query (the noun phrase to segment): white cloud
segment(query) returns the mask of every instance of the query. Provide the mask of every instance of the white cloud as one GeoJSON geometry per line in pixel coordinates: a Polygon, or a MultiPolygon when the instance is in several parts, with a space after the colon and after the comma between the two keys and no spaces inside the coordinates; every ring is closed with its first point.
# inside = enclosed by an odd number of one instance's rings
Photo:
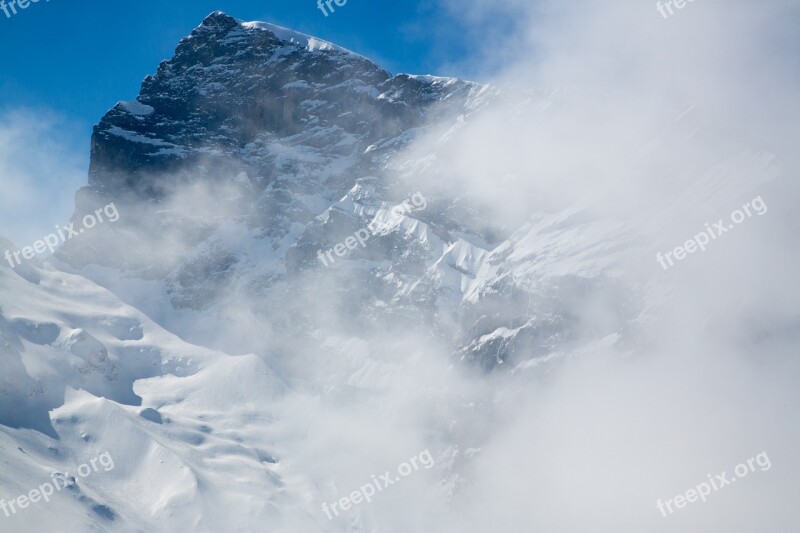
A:
{"type": "Polygon", "coordinates": [[[87,182],[87,158],[89,147],[89,138],[80,134],[80,130],[66,119],[48,110],[36,109],[15,109],[0,111],[0,219],[0,235],[7,237],[20,247],[28,245],[51,232],[56,224],[66,224],[73,212],[75,190],[87,182]]]}

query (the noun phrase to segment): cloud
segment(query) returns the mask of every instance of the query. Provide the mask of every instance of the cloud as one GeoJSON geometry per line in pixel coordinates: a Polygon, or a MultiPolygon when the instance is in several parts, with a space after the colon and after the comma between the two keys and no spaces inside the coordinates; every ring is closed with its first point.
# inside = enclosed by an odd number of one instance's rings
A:
{"type": "Polygon", "coordinates": [[[74,190],[86,183],[87,167],[88,140],[67,118],[52,111],[41,109],[22,108],[0,110],[0,190],[0,234],[12,240],[19,246],[26,246],[52,231],[55,224],[63,224],[70,218],[74,205],[74,190]]]}
{"type": "MultiPolygon", "coordinates": [[[[453,3],[452,15],[474,23],[477,32],[482,16],[502,10],[516,14],[523,30],[496,43],[506,67],[498,76],[490,67],[485,72],[505,92],[500,101],[455,130],[435,130],[410,149],[412,159],[434,152],[440,172],[423,180],[440,192],[464,191],[485,217],[510,232],[532,216],[580,206],[586,220],[620,223],[632,239],[622,242],[610,233],[591,245],[609,244],[616,254],[614,275],[632,289],[641,309],[612,342],[584,343],[553,364],[533,366],[515,376],[495,376],[494,416],[488,418],[482,450],[459,466],[463,482],[450,504],[466,518],[451,530],[560,531],[681,531],[785,529],[796,519],[789,496],[800,465],[792,450],[800,443],[798,425],[789,422],[786,406],[798,402],[800,311],[796,303],[798,203],[796,144],[798,140],[800,72],[794,61],[800,38],[795,30],[800,10],[792,2],[718,2],[698,0],[664,20],[653,2],[496,2],[453,3]],[[669,499],[765,450],[782,465],[664,519],[654,505],[658,498],[669,499]],[[760,194],[769,207],[769,213],[743,223],[703,253],[692,255],[665,274],[655,261],[655,252],[671,250],[760,194]]],[[[587,313],[600,321],[612,302],[603,302],[587,313]]],[[[536,283],[549,283],[545,274],[536,283]]]]}

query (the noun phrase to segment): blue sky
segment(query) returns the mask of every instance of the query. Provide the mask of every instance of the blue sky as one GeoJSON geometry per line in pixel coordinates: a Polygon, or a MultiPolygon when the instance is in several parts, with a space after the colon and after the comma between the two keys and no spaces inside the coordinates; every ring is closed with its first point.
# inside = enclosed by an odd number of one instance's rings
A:
{"type": "MultiPolygon", "coordinates": [[[[478,73],[487,66],[476,59],[484,53],[487,42],[475,41],[476,31],[488,36],[489,21],[476,25],[453,0],[398,0],[389,2],[350,0],[326,18],[313,0],[288,1],[260,0],[126,0],[41,0],[9,18],[0,10],[0,217],[0,233],[19,243],[37,238],[56,223],[64,223],[73,210],[73,191],[86,183],[92,126],[118,101],[135,99],[144,76],[154,73],[160,61],[171,57],[179,40],[190,33],[211,12],[219,9],[239,19],[268,21],[325,39],[367,56],[391,72],[450,75],[483,81],[478,73]]],[[[513,18],[498,16],[491,21],[494,31],[503,32],[513,18]]]]}

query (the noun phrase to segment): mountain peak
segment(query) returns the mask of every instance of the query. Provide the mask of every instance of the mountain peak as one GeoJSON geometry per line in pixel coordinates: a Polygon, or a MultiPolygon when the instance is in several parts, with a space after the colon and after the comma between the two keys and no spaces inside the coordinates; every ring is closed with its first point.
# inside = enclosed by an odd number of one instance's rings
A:
{"type": "MultiPolygon", "coordinates": [[[[292,138],[292,142],[318,154],[318,161],[331,161],[329,169],[308,167],[307,175],[327,174],[328,194],[333,198],[354,186],[348,172],[331,163],[335,160],[358,161],[370,146],[383,139],[391,139],[431,121],[429,113],[434,106],[454,106],[459,114],[474,85],[454,80],[392,75],[364,57],[317,38],[265,22],[246,22],[216,10],[178,44],[174,57],[161,63],[156,73],[144,79],[137,101],[121,103],[108,112],[94,130],[90,168],[90,186],[97,192],[129,191],[145,197],[158,197],[165,182],[158,176],[179,173],[187,169],[208,168],[210,158],[221,168],[235,167],[251,176],[273,179],[288,173],[268,146],[280,139],[292,138]]],[[[359,169],[369,175],[377,172],[359,169]]]]}
{"type": "Polygon", "coordinates": [[[258,21],[245,21],[237,19],[221,11],[214,11],[208,15],[191,35],[195,36],[199,33],[220,32],[225,34],[237,28],[244,30],[258,30],[267,31],[277,39],[292,45],[311,51],[335,51],[348,55],[366,59],[351,51],[321,39],[270,23],[258,21]]]}
{"type": "Polygon", "coordinates": [[[234,27],[238,24],[237,20],[222,11],[214,11],[207,16],[202,22],[201,27],[206,27],[230,29],[234,27]]]}

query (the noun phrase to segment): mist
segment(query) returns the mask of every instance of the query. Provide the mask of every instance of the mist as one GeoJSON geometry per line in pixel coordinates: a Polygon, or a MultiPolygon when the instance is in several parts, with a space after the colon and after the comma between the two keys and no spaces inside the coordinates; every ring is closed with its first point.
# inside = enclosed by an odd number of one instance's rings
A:
{"type": "MultiPolygon", "coordinates": [[[[797,402],[798,290],[790,272],[797,272],[797,161],[793,150],[798,126],[797,6],[787,2],[745,3],[698,0],[664,20],[653,3],[605,2],[501,2],[502,8],[514,11],[525,30],[500,42],[513,45],[514,57],[493,82],[504,90],[501,102],[455,131],[437,131],[412,148],[413,158],[428,153],[436,142],[439,171],[433,175],[438,190],[461,191],[502,227],[517,227],[520,220],[579,206],[585,224],[613,223],[613,229],[590,244],[609,247],[608,275],[629,287],[636,311],[620,335],[567,352],[556,362],[516,369],[512,377],[497,377],[493,422],[482,450],[465,467],[465,488],[450,501],[468,530],[549,531],[741,531],[790,529],[799,519],[790,501],[797,469],[798,423],[788,407],[797,402]],[[655,501],[675,498],[711,475],[725,471],[765,450],[774,467],[665,517],[655,501]],[[760,194],[770,210],[736,226],[702,252],[692,253],[665,273],[656,260],[656,253],[669,251],[760,194]],[[626,236],[624,249],[618,249],[617,229],[626,236]]],[[[499,9],[497,2],[453,6],[453,14],[477,22],[499,9]]],[[[618,310],[618,303],[601,297],[581,320],[599,321],[618,310]]],[[[535,280],[546,285],[551,275],[542,271],[535,280]]]]}
{"type": "Polygon", "coordinates": [[[27,246],[51,232],[56,224],[63,224],[69,217],[74,207],[74,192],[86,179],[88,147],[80,141],[76,125],[59,113],[42,109],[6,107],[0,110],[0,185],[4,193],[0,197],[0,233],[20,247],[27,246]]]}

